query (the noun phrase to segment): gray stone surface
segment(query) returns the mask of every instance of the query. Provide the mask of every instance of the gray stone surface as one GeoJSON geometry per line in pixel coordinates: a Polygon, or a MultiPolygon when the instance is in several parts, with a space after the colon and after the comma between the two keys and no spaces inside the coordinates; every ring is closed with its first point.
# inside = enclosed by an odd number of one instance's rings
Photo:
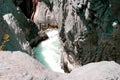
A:
{"type": "MultiPolygon", "coordinates": [[[[49,23],[54,23],[58,25],[59,29],[59,34],[61,42],[64,48],[64,53],[63,51],[61,63],[63,69],[67,72],[69,72],[75,68],[89,63],[92,62],[96,62],[105,60],[109,61],[113,60],[117,62],[118,63],[120,63],[120,35],[119,37],[120,31],[120,18],[119,13],[120,1],[118,0],[88,0],[40,0],[38,7],[37,5],[38,12],[38,14],[36,10],[36,15],[34,18],[35,23],[39,26],[39,22],[44,24],[49,23]]],[[[39,40],[38,33],[38,31],[36,25],[26,18],[19,8],[13,3],[16,0],[1,0],[0,3],[0,44],[2,44],[2,39],[3,35],[7,33],[10,37],[9,41],[4,44],[3,50],[7,50],[16,51],[18,50],[26,52],[30,54],[32,54],[32,52],[28,42],[26,41],[29,41],[31,45],[37,44],[39,40]]],[[[18,0],[18,6],[22,1],[23,0],[18,0]]]]}
{"type": "Polygon", "coordinates": [[[17,23],[17,21],[15,17],[14,17],[12,13],[7,13],[9,14],[6,14],[2,16],[0,16],[1,17],[0,28],[0,44],[2,44],[3,40],[3,38],[4,34],[8,34],[9,35],[9,39],[4,45],[2,50],[9,51],[7,50],[14,51],[18,51],[18,50],[27,52],[29,54],[33,53],[31,50],[30,45],[29,47],[29,42],[27,41],[26,40],[24,33],[20,27],[19,28],[19,23],[17,23]]]}
{"type": "Polygon", "coordinates": [[[69,75],[65,80],[120,80],[120,65],[115,63],[116,62],[110,61],[111,62],[103,61],[101,62],[95,63],[91,63],[78,68],[72,71],[69,75]]]}
{"type": "MultiPolygon", "coordinates": [[[[30,46],[34,47],[32,46],[36,45],[42,40],[40,36],[39,38],[38,31],[38,29],[36,25],[28,19],[27,19],[18,6],[15,6],[15,0],[0,0],[0,46],[2,43],[2,38],[4,34],[9,34],[10,37],[8,42],[6,42],[3,48],[3,50],[18,51],[18,50],[27,52],[28,54],[32,55],[33,53],[30,46]]],[[[19,4],[23,1],[21,0],[17,0],[17,1],[16,5],[17,3],[19,4]]]]}
{"type": "Polygon", "coordinates": [[[118,0],[40,0],[40,1],[45,3],[48,8],[54,13],[59,29],[59,33],[60,39],[64,48],[65,52],[64,54],[63,52],[62,63],[62,68],[67,72],[71,71],[71,67],[69,67],[70,65],[75,67],[78,66],[84,65],[91,62],[96,62],[104,60],[110,61],[113,60],[119,63],[120,63],[120,41],[119,37],[120,39],[119,33],[120,35],[120,26],[119,17],[120,19],[119,13],[120,1],[118,0]],[[114,26],[113,22],[114,23],[117,22],[117,25],[114,26]],[[66,58],[65,56],[66,54],[66,58]]]}
{"type": "Polygon", "coordinates": [[[49,23],[50,24],[55,25],[58,23],[56,23],[55,14],[54,16],[53,12],[51,12],[47,6],[48,5],[44,5],[46,4],[42,2],[38,2],[38,4],[36,8],[36,13],[35,11],[34,19],[33,20],[40,30],[42,29],[39,27],[47,27],[49,23]]]}
{"type": "Polygon", "coordinates": [[[0,51],[0,80],[120,80],[120,65],[116,63],[113,61],[104,61],[96,63],[91,63],[75,69],[70,74],[62,73],[58,73],[45,69],[43,65],[38,62],[30,56],[25,53],[18,51],[14,52],[6,51],[0,51]]]}
{"type": "Polygon", "coordinates": [[[8,51],[6,52],[0,52],[0,80],[56,80],[58,78],[64,76],[60,73],[58,73],[50,71],[44,68],[44,66],[31,57],[25,53],[19,51],[13,52],[8,51]]]}

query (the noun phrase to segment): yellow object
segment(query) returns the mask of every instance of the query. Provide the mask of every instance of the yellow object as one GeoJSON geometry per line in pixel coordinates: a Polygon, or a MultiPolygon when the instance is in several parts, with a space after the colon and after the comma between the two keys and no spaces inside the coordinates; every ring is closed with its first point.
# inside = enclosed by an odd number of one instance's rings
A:
{"type": "Polygon", "coordinates": [[[9,35],[8,34],[4,34],[3,39],[3,41],[7,41],[9,39],[9,35]]]}
{"type": "Polygon", "coordinates": [[[0,51],[2,51],[2,46],[0,46],[0,51]]]}
{"type": "Polygon", "coordinates": [[[8,34],[4,34],[3,36],[3,40],[1,45],[0,46],[0,51],[4,50],[3,49],[4,44],[8,41],[9,37],[9,35],[8,34]]]}

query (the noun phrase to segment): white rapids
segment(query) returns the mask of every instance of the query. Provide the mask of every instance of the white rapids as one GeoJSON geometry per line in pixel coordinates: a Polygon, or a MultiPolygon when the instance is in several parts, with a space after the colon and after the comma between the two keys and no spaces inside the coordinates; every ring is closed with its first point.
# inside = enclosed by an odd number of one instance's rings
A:
{"type": "Polygon", "coordinates": [[[35,58],[47,68],[52,70],[56,72],[65,72],[61,69],[60,65],[60,61],[62,49],[63,48],[59,45],[61,45],[59,39],[58,35],[58,31],[56,30],[51,30],[53,31],[48,31],[47,33],[48,37],[50,38],[42,42],[35,48],[33,50],[35,53],[35,58]]]}

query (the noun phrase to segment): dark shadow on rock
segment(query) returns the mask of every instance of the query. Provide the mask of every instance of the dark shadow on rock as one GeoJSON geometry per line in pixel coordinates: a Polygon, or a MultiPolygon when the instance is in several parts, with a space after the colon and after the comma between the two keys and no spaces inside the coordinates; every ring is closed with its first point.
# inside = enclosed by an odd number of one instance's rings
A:
{"type": "Polygon", "coordinates": [[[46,33],[44,32],[45,33],[40,34],[42,33],[38,34],[40,35],[30,41],[30,45],[32,48],[35,47],[41,42],[47,39],[48,39],[48,37],[46,33]]]}

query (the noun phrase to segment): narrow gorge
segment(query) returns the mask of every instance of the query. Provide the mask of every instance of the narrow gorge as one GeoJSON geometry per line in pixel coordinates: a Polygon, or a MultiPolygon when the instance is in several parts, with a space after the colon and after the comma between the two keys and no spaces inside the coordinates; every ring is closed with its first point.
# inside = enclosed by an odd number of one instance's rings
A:
{"type": "Polygon", "coordinates": [[[120,23],[120,0],[0,0],[0,80],[120,80],[120,23]]]}

